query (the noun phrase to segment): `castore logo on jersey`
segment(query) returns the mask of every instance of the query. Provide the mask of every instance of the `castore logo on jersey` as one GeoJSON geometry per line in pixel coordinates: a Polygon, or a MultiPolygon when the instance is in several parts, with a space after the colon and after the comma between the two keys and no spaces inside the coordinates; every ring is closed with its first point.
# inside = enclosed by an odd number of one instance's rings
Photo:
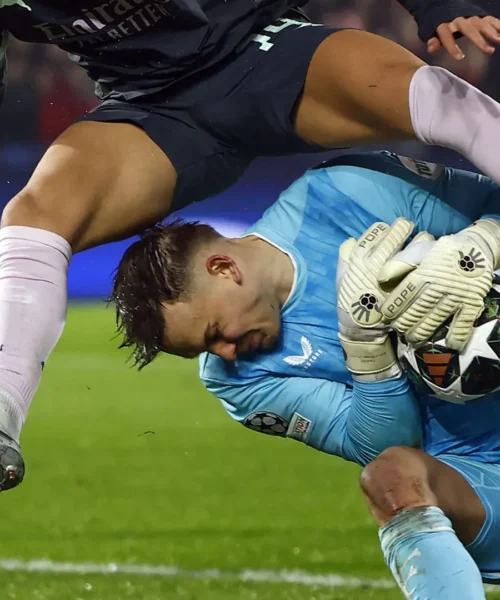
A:
{"type": "Polygon", "coordinates": [[[307,369],[320,357],[323,352],[320,348],[314,351],[311,342],[304,336],[302,336],[300,341],[302,350],[302,355],[289,356],[284,358],[284,362],[292,366],[297,366],[302,368],[307,369]]]}

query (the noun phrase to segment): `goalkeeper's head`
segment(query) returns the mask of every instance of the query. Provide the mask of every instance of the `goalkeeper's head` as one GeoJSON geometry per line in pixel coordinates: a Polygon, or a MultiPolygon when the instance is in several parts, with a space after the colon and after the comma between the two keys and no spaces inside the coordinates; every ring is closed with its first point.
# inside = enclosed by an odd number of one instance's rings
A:
{"type": "Polygon", "coordinates": [[[255,236],[236,238],[223,237],[208,225],[178,220],[168,224],[155,226],[145,231],[138,240],[127,249],[116,271],[111,299],[115,304],[118,329],[123,336],[122,347],[131,347],[136,362],[142,369],[162,351],[192,359],[206,350],[227,360],[233,360],[240,354],[271,348],[278,339],[280,330],[280,308],[286,301],[293,285],[294,271],[290,258],[280,250],[255,236]]]}

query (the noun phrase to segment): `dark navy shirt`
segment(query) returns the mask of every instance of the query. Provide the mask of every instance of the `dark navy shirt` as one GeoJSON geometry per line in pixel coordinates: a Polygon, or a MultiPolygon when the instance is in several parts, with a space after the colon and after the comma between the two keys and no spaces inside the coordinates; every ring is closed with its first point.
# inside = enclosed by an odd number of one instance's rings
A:
{"type": "MultiPolygon", "coordinates": [[[[0,50],[0,81],[5,79],[5,63],[6,31],[22,41],[55,44],[67,51],[76,62],[86,69],[89,75],[98,85],[98,96],[102,96],[111,90],[125,98],[152,94],[166,89],[188,76],[193,76],[252,42],[252,36],[307,0],[0,0],[0,30],[4,39],[0,50]]],[[[399,0],[418,20],[424,21],[429,14],[437,26],[445,18],[480,14],[480,10],[467,0],[399,0]]]]}

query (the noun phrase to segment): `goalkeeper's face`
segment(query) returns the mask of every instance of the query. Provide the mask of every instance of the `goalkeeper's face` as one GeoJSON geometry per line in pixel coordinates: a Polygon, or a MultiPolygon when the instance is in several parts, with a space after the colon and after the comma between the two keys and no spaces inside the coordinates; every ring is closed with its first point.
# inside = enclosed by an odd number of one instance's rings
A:
{"type": "Polygon", "coordinates": [[[238,261],[226,255],[211,255],[194,276],[191,290],[185,298],[172,303],[163,303],[163,315],[165,323],[164,348],[167,352],[189,358],[193,358],[206,351],[231,361],[242,355],[270,349],[275,345],[280,333],[280,303],[277,292],[260,273],[243,261],[238,261]]]}

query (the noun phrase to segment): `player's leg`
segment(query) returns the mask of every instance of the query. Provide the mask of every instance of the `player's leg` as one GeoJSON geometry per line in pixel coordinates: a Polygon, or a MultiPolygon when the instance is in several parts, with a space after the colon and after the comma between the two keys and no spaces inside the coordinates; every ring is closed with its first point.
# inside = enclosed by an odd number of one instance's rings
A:
{"type": "MultiPolygon", "coordinates": [[[[160,219],[168,213],[176,182],[176,172],[164,152],[140,129],[130,124],[83,122],[68,129],[47,151],[26,187],[9,203],[4,212],[0,234],[0,431],[17,442],[30,403],[39,383],[43,366],[62,332],[66,313],[66,281],[67,269],[73,252],[126,236],[160,219]]],[[[0,452],[0,490],[13,486],[18,482],[13,469],[10,480],[2,481],[8,476],[1,468],[11,465],[19,468],[18,477],[22,475],[22,464],[0,452]]],[[[0,438],[0,450],[4,449],[6,437],[0,438]]]]}
{"type": "Polygon", "coordinates": [[[300,137],[312,143],[325,146],[417,138],[427,143],[449,147],[461,153],[485,173],[500,183],[500,163],[497,158],[500,147],[500,104],[444,69],[426,66],[420,59],[392,41],[363,31],[343,30],[329,36],[318,47],[310,64],[303,93],[297,107],[295,126],[300,137]]]}
{"type": "Polygon", "coordinates": [[[361,485],[371,511],[380,527],[379,534],[384,557],[402,591],[413,600],[428,598],[474,600],[485,599],[480,570],[464,546],[475,540],[485,521],[486,513],[480,498],[464,477],[454,469],[419,450],[401,447],[395,447],[384,452],[364,469],[361,478],[361,485]]]}
{"type": "Polygon", "coordinates": [[[125,123],[106,123],[86,121],[74,125],[64,132],[46,152],[24,189],[9,202],[2,215],[3,237],[8,226],[21,226],[47,230],[64,238],[70,245],[73,253],[132,234],[164,217],[169,211],[176,182],[176,172],[167,156],[139,127],[125,123]]]}

